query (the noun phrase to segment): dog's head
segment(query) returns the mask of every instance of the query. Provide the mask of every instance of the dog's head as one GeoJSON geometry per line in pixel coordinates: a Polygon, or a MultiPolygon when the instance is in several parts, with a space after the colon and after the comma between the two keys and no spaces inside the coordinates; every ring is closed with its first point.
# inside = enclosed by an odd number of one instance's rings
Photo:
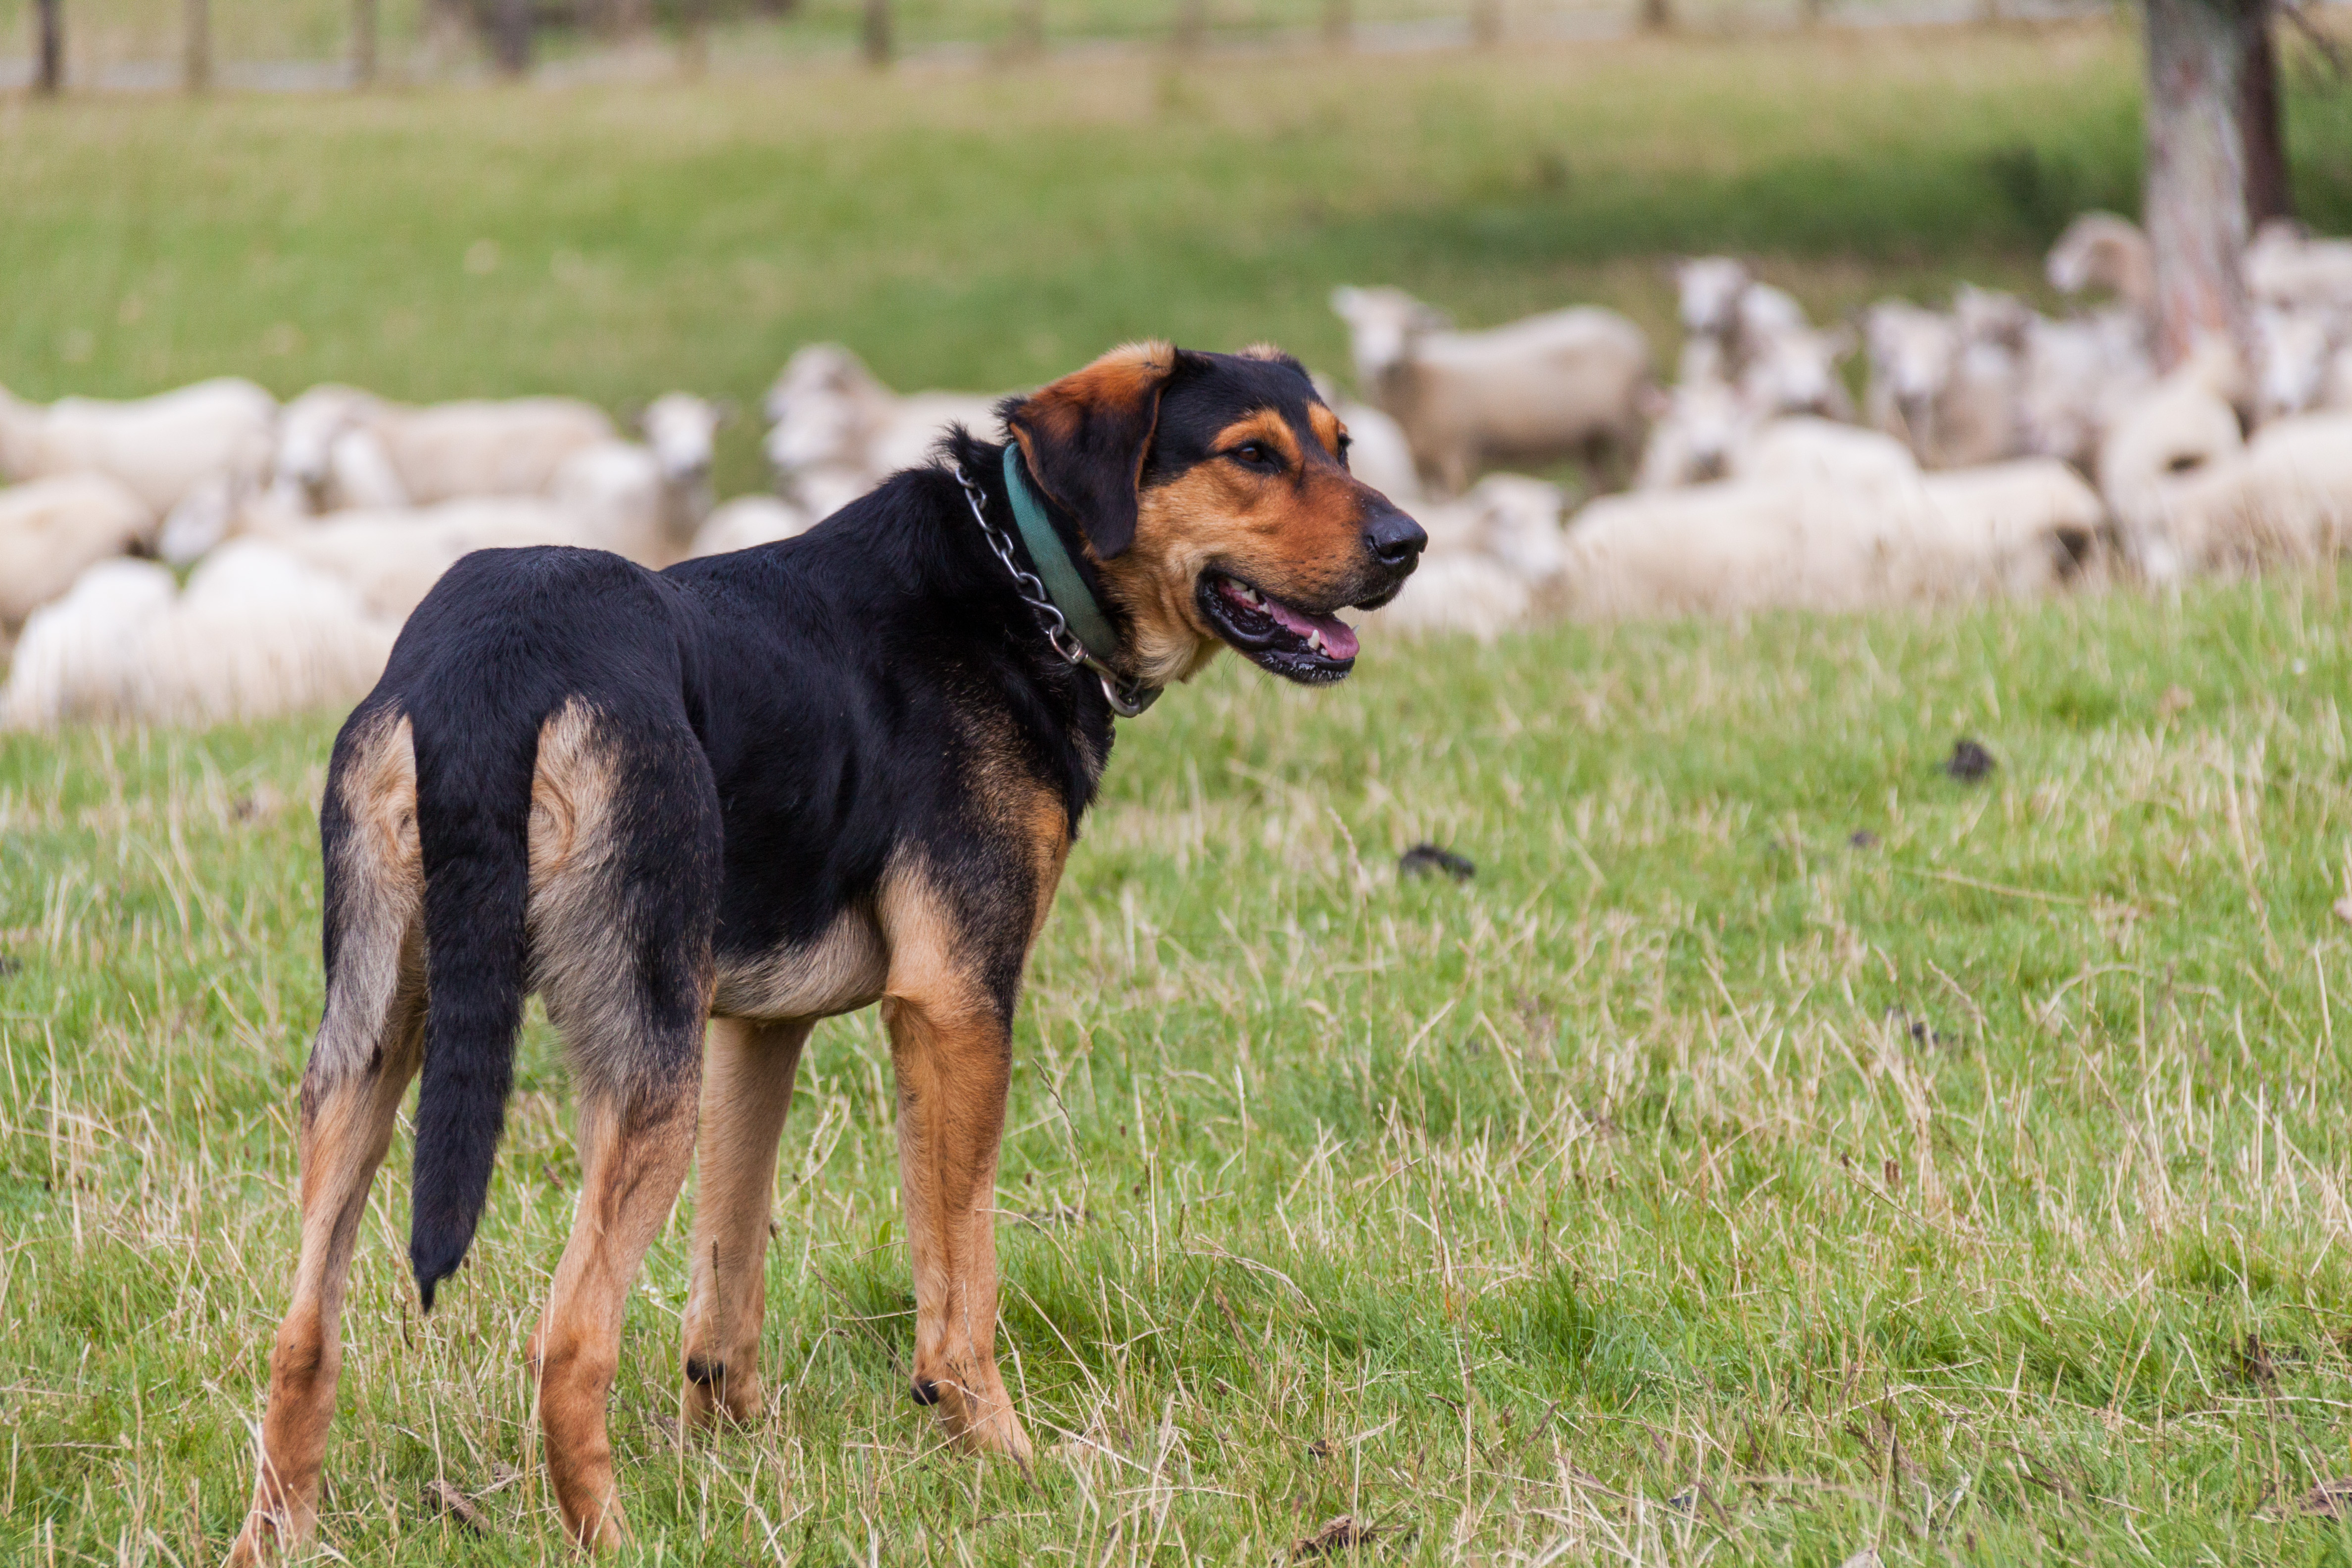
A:
{"type": "Polygon", "coordinates": [[[1334,613],[1345,607],[1375,608],[1393,597],[1415,565],[1427,536],[1415,521],[1347,471],[1347,432],[1294,358],[1259,347],[1234,355],[1197,353],[1150,342],[1125,347],[1006,407],[1006,422],[1037,485],[1076,521],[1107,592],[1128,620],[1127,674],[1155,686],[1189,677],[1225,645],[1268,670],[1304,684],[1337,681],[1352,668],[1358,638],[1334,613]]]}

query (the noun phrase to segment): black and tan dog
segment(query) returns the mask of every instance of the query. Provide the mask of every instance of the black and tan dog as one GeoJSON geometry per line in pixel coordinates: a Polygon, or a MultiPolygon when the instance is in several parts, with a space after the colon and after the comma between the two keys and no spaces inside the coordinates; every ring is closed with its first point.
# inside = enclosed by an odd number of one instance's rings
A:
{"type": "Polygon", "coordinates": [[[1419,526],[1346,471],[1346,434],[1295,361],[1270,350],[1220,356],[1150,343],[1121,349],[1003,410],[1016,451],[956,432],[935,465],[905,472],[799,539],[652,573],[609,554],[565,548],[485,552],[459,562],[409,619],[383,679],[339,735],[321,809],[327,1003],[300,1092],[301,1251],[289,1309],[276,1339],[256,1497],[232,1561],[254,1561],[311,1530],[340,1358],[339,1319],[355,1235],[408,1081],[419,1073],[411,1260],[425,1305],[464,1257],[485,1204],[525,994],[537,990],[563,1037],[576,1091],[584,1194],[533,1343],[550,1477],[569,1530],[586,1545],[623,1536],[605,1414],[627,1289],[699,1150],[683,1369],[695,1414],[754,1412],[770,1198],[797,1059],[815,1019],[880,1003],[896,1069],[902,1202],[918,1308],[912,1389],[965,1448],[1030,1455],[993,1359],[997,1281],[991,1213],[1019,981],[1112,744],[1113,702],[1192,676],[1224,644],[1292,680],[1336,681],[1351,668],[1356,638],[1331,612],[1392,597],[1426,542],[1419,526]],[[1072,595],[1098,602],[1108,673],[1070,662],[1007,562],[1025,556],[1076,622],[1072,595]],[[1013,549],[1018,500],[1034,544],[1013,549]]]}

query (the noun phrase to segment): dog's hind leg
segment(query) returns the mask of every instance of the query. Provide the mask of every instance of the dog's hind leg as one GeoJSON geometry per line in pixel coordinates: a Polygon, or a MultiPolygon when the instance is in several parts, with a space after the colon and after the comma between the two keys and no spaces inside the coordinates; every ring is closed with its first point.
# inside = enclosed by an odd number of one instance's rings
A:
{"type": "Polygon", "coordinates": [[[764,1310],[764,1274],[780,1138],[792,1097],[797,1063],[814,1022],[805,1019],[770,1023],[719,1018],[709,1026],[696,1155],[698,1171],[691,1255],[692,1283],[685,1313],[683,1356],[688,1419],[705,1424],[719,1410],[746,1422],[757,1414],[761,1398],[756,1363],[764,1310]]]}
{"type": "Polygon", "coordinates": [[[300,1251],[290,1304],[277,1335],[252,1508],[228,1561],[247,1565],[305,1541],[315,1526],[321,1457],[332,1414],[341,1357],[340,1321],[349,1267],[373,1177],[388,1149],[402,1099],[421,1061],[424,986],[420,916],[422,880],[415,834],[414,766],[405,726],[386,720],[346,733],[320,815],[326,865],[327,1003],[299,1092],[300,1251]]]}
{"type": "Polygon", "coordinates": [[[602,1549],[625,1539],[605,1417],[628,1294],[645,1255],[676,1203],[692,1154],[704,1034],[710,1002],[719,850],[717,795],[698,746],[682,723],[628,724],[573,706],[541,731],[533,799],[530,926],[533,970],[572,1068],[584,1186],[533,1349],[548,1468],[569,1533],[581,1545],[602,1549]]]}

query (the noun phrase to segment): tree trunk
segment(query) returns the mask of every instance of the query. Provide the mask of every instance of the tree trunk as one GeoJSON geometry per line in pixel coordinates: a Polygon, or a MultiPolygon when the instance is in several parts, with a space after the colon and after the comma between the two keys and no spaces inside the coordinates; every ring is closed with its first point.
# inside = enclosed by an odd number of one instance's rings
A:
{"type": "Polygon", "coordinates": [[[1470,23],[1474,44],[1481,47],[1494,47],[1501,42],[1504,30],[1503,0],[1471,0],[1470,23]]]}
{"type": "Polygon", "coordinates": [[[510,78],[520,78],[530,68],[532,43],[532,0],[495,0],[491,41],[495,63],[500,73],[510,78]]]}
{"type": "Polygon", "coordinates": [[[61,13],[61,0],[37,0],[38,47],[37,89],[44,95],[55,95],[62,90],[64,83],[64,45],[61,13]]]}
{"type": "Polygon", "coordinates": [[[2147,163],[2143,216],[2154,258],[2158,357],[2167,367],[2177,363],[2203,339],[2220,333],[2242,345],[2247,342],[2247,305],[2240,263],[2249,233],[2247,150],[2242,121],[2252,39],[2261,35],[2267,18],[2267,0],[2147,0],[2147,163]]]}
{"type": "Polygon", "coordinates": [[[2262,16],[2249,41],[2250,50],[2244,71],[2242,118],[2245,139],[2247,197],[2250,225],[2255,228],[2270,219],[2296,216],[2284,144],[2274,26],[2275,5],[2263,5],[2262,16]]]}
{"type": "Polygon", "coordinates": [[[189,93],[203,93],[211,87],[213,70],[211,44],[209,0],[184,0],[184,40],[183,70],[184,87],[189,93]]]}
{"type": "Polygon", "coordinates": [[[878,69],[887,68],[891,62],[895,49],[893,18],[889,0],[865,0],[861,31],[862,56],[869,67],[878,69]]]}
{"type": "Polygon", "coordinates": [[[1664,33],[1673,29],[1673,19],[1669,0],[1641,0],[1637,21],[1639,30],[1648,33],[1664,33]]]}
{"type": "Polygon", "coordinates": [[[679,0],[682,31],[679,62],[682,72],[691,78],[699,78],[708,72],[710,12],[709,0],[679,0]]]}
{"type": "Polygon", "coordinates": [[[350,68],[352,83],[356,88],[364,88],[374,84],[378,72],[378,0],[352,0],[350,68]]]}

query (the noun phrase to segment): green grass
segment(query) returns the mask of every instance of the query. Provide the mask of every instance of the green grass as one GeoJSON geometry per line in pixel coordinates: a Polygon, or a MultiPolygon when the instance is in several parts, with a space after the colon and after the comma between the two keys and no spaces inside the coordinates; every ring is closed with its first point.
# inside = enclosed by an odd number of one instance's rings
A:
{"type": "MultiPolygon", "coordinates": [[[[1378,1558],[1835,1563],[1869,1543],[1891,1562],[2347,1562],[2347,1528],[2287,1505],[2349,1464],[2352,1043],[2352,964],[2332,901],[2352,891],[2351,674],[2335,583],[2296,581],[1939,616],[1560,631],[1491,649],[1375,647],[1346,688],[1307,695],[1226,667],[1129,726],[1032,972],[1002,1178],[1007,1374],[1043,1443],[1089,1431],[1121,1458],[1013,1471],[945,1456],[903,1388],[911,1298],[894,1223],[887,1052],[867,1016],[821,1027],[787,1138],[765,1354],[776,1394],[756,1429],[673,1444],[687,1208],[671,1224],[633,1305],[613,1424],[647,1563],[1265,1561],[1340,1511],[1391,1526],[1378,1558]],[[1470,886],[1398,879],[1394,855],[1428,837],[1477,859],[1470,886]],[[1974,788],[1937,766],[1957,735],[1981,737],[2001,766],[1974,788]]],[[[320,994],[313,811],[330,723],[207,734],[85,734],[0,746],[0,938],[18,968],[0,987],[5,1401],[0,1550],[26,1562],[210,1561],[238,1518],[268,1343],[293,1253],[292,1092],[320,994]]],[[[554,1042],[532,1027],[492,1204],[472,1264],[425,1320],[402,1269],[403,1182],[380,1182],[357,1264],[324,1539],[349,1562],[541,1563],[561,1555],[530,1439],[520,1348],[568,1223],[576,1174],[554,1042]],[[422,1489],[443,1475],[481,1500],[499,1534],[476,1542],[426,1515],[422,1489]]]]}
{"type": "MultiPolygon", "coordinates": [[[[1089,1432],[1118,1458],[1048,1458],[1035,1480],[946,1456],[902,1389],[910,1298],[892,1205],[887,1053],[870,1017],[820,1028],[787,1139],[765,1353],[776,1403],[754,1430],[675,1442],[684,1207],[634,1300],[614,1423],[646,1563],[1273,1561],[1337,1512],[1388,1527],[1365,1559],[1836,1564],[1873,1543],[1889,1563],[2352,1563],[2347,1526],[2292,1512],[2313,1481],[2352,1472],[2352,1134],[2343,1115],[2352,783],[2339,582],[2285,580],[1924,616],[1561,630],[1485,648],[1374,646],[1347,687],[1308,695],[1223,667],[1125,731],[1031,976],[1003,1174],[1006,1370],[1041,1442],[1089,1432]],[[1431,838],[1478,860],[1471,886],[1398,880],[1396,852],[1431,838]],[[1973,789],[1937,769],[1962,733],[2002,764],[1973,789]]],[[[2041,243],[2077,204],[2130,205],[2137,108],[2129,41],[2098,29],[1516,50],[1505,58],[798,75],[683,89],[0,107],[0,379],[26,393],[136,392],[227,371],[289,391],[330,375],[413,396],[571,388],[617,405],[676,383],[751,400],[798,341],[841,337],[899,385],[1014,385],[1145,331],[1220,345],[1271,335],[1339,365],[1329,283],[1400,280],[1478,321],[1597,297],[1664,328],[1665,251],[1739,247],[1823,310],[1967,277],[2031,288],[2041,243]]],[[[215,1561],[242,1510],[268,1344],[291,1268],[294,1085],[320,999],[314,810],[332,720],[250,729],[0,740],[0,1560],[184,1565],[215,1561]]],[[[405,1147],[377,1190],[356,1267],[323,1540],[350,1563],[560,1563],[520,1361],[577,1180],[561,1059],[536,1023],[476,1259],[425,1320],[403,1269],[405,1147]],[[424,1507],[436,1477],[477,1494],[496,1534],[468,1539],[424,1507]]],[[[2352,99],[2301,85],[2291,115],[2305,205],[2323,227],[2352,228],[2352,99]]]]}

